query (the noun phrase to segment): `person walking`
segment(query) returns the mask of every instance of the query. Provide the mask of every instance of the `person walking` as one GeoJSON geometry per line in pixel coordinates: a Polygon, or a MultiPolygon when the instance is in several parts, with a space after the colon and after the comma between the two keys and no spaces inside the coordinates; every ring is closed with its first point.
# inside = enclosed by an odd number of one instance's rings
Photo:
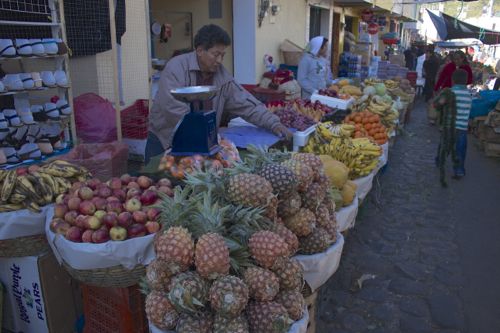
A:
{"type": "Polygon", "coordinates": [[[454,72],[458,69],[464,69],[467,73],[467,85],[472,84],[473,80],[473,75],[472,70],[467,60],[465,53],[461,51],[453,52],[452,61],[446,65],[445,65],[440,74],[434,88],[434,92],[438,92],[445,88],[450,88],[452,85],[452,81],[451,79],[454,72]]]}
{"type": "Polygon", "coordinates": [[[440,66],[439,61],[432,49],[427,49],[425,56],[426,59],[423,64],[423,71],[425,82],[423,92],[426,103],[433,97],[434,92],[434,88],[438,71],[440,66]]]}

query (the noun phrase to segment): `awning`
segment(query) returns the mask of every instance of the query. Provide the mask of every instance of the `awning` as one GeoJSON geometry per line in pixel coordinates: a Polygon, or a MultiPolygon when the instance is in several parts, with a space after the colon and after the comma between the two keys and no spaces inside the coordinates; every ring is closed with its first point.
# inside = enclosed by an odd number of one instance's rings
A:
{"type": "Polygon", "coordinates": [[[495,44],[500,44],[500,31],[495,31],[483,28],[464,22],[444,13],[440,12],[439,15],[435,14],[429,10],[426,10],[435,26],[439,36],[442,40],[446,40],[470,38],[478,39],[484,44],[492,45],[495,44]]]}
{"type": "Polygon", "coordinates": [[[474,46],[480,44],[477,42],[469,42],[469,43],[461,41],[442,41],[434,43],[436,47],[442,48],[453,49],[457,49],[469,47],[474,46]]]}

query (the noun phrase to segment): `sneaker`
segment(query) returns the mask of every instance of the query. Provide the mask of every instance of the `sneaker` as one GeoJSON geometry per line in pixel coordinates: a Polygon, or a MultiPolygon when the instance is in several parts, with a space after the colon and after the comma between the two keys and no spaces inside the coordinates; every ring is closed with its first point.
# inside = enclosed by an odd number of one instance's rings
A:
{"type": "Polygon", "coordinates": [[[60,112],[61,116],[66,117],[70,115],[71,115],[72,111],[70,106],[66,99],[62,98],[57,101],[56,105],[58,108],[60,112]]]}
{"type": "Polygon", "coordinates": [[[33,143],[27,143],[23,145],[22,145],[18,152],[17,153],[18,157],[23,161],[34,159],[32,160],[38,160],[42,158],[42,154],[40,149],[37,144],[33,143]]]}
{"type": "Polygon", "coordinates": [[[42,39],[42,43],[43,43],[46,54],[51,55],[56,55],[58,52],[58,47],[55,39],[49,38],[45,38],[47,39],[42,39]]]}
{"type": "Polygon", "coordinates": [[[44,86],[49,87],[55,87],[57,86],[56,79],[53,72],[51,71],[42,71],[40,74],[44,86]]]}
{"type": "Polygon", "coordinates": [[[11,134],[12,140],[13,138],[16,142],[21,143],[25,142],[25,140],[28,130],[28,126],[23,126],[17,128],[14,133],[11,134]]]}
{"type": "Polygon", "coordinates": [[[33,54],[33,52],[31,44],[29,40],[30,39],[16,39],[15,42],[17,50],[17,53],[21,56],[32,56],[33,54]]]}
{"type": "Polygon", "coordinates": [[[23,124],[17,113],[15,109],[4,109],[3,112],[5,118],[9,123],[9,127],[11,127],[15,128],[23,126],[23,124]]]}
{"type": "Polygon", "coordinates": [[[41,105],[31,105],[31,106],[30,110],[32,114],[35,121],[40,122],[44,122],[48,120],[48,118],[45,112],[44,111],[44,107],[41,105]]]}
{"type": "Polygon", "coordinates": [[[45,103],[44,108],[44,112],[48,119],[49,120],[55,121],[59,121],[60,119],[60,113],[55,103],[45,103]]]}
{"type": "Polygon", "coordinates": [[[41,129],[39,125],[37,124],[29,126],[29,128],[26,137],[26,141],[30,143],[35,143],[41,139],[41,129]]]}
{"type": "Polygon", "coordinates": [[[7,119],[6,120],[4,113],[2,112],[4,111],[0,112],[0,132],[3,132],[8,131],[9,123],[7,119]]]}
{"type": "Polygon", "coordinates": [[[19,74],[6,74],[2,80],[4,85],[7,89],[9,91],[19,91],[24,89],[23,80],[22,82],[21,78],[19,74]]]}
{"type": "Polygon", "coordinates": [[[16,49],[11,39],[0,39],[0,58],[3,57],[8,58],[12,58],[17,56],[16,49]]]}
{"type": "Polygon", "coordinates": [[[37,89],[42,88],[43,86],[43,82],[41,76],[39,72],[32,72],[31,75],[33,79],[34,83],[34,87],[37,89]]]}
{"type": "Polygon", "coordinates": [[[38,139],[36,143],[38,146],[43,155],[49,155],[53,153],[54,152],[54,148],[48,138],[44,138],[42,139],[38,139]]]}
{"type": "Polygon", "coordinates": [[[32,39],[28,40],[30,41],[32,47],[33,55],[39,56],[43,56],[46,54],[45,51],[44,45],[41,39],[32,39]]]}
{"type": "Polygon", "coordinates": [[[65,71],[61,70],[56,70],[54,73],[55,81],[56,79],[57,86],[62,87],[68,87],[68,81],[67,76],[65,71]]]}
{"type": "Polygon", "coordinates": [[[31,112],[31,110],[28,98],[15,97],[14,99],[14,103],[17,113],[21,120],[25,125],[31,125],[36,123],[31,112]]]}
{"type": "Polygon", "coordinates": [[[20,162],[20,160],[16,150],[14,147],[8,146],[10,147],[3,147],[3,151],[6,157],[7,161],[7,163],[11,164],[15,164],[20,162]]]}
{"type": "Polygon", "coordinates": [[[31,73],[20,73],[20,78],[23,83],[23,86],[25,90],[30,90],[35,88],[35,83],[34,81],[31,73]]]}

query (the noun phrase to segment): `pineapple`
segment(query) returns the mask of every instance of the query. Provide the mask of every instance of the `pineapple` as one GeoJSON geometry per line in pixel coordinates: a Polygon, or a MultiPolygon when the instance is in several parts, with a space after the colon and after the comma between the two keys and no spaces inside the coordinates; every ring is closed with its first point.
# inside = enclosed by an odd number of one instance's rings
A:
{"type": "Polygon", "coordinates": [[[271,198],[268,204],[264,213],[264,215],[272,221],[276,221],[278,217],[278,198],[276,197],[272,197],[274,198],[271,198]]]}
{"type": "Polygon", "coordinates": [[[271,270],[277,275],[280,280],[280,290],[302,290],[304,284],[303,273],[303,268],[297,260],[289,258],[279,258],[275,263],[271,270]]]}
{"type": "Polygon", "coordinates": [[[320,176],[324,171],[323,163],[320,158],[320,157],[314,154],[310,153],[297,153],[292,156],[292,160],[294,160],[299,161],[306,164],[307,165],[313,170],[314,174],[314,180],[318,180],[320,176]]]}
{"type": "Polygon", "coordinates": [[[248,322],[246,316],[242,315],[234,318],[226,318],[219,315],[215,315],[215,318],[213,328],[213,333],[249,333],[248,322]]]}
{"type": "Polygon", "coordinates": [[[259,172],[259,175],[263,177],[271,183],[273,190],[273,192],[278,195],[282,199],[286,199],[296,190],[297,186],[297,179],[294,173],[289,169],[279,164],[274,163],[265,165],[259,172]]]}
{"type": "Polygon", "coordinates": [[[147,295],[145,302],[145,311],[149,322],[156,326],[158,328],[162,330],[170,330],[175,328],[179,317],[179,315],[172,305],[169,301],[166,294],[162,292],[158,291],[153,291],[147,295]]]}
{"type": "Polygon", "coordinates": [[[242,280],[235,276],[228,275],[219,278],[213,283],[210,289],[210,296],[209,296],[212,309],[220,315],[226,317],[230,318],[239,316],[246,306],[248,301],[249,293],[248,287],[242,280]]]}
{"type": "Polygon", "coordinates": [[[297,237],[292,231],[282,224],[277,224],[277,223],[272,226],[271,232],[272,231],[277,234],[287,243],[289,250],[289,256],[290,256],[294,255],[297,251],[299,246],[299,242],[297,237]]]}
{"type": "Polygon", "coordinates": [[[328,210],[330,214],[334,214],[336,209],[336,204],[334,200],[332,199],[330,194],[327,194],[324,199],[322,203],[322,205],[326,207],[328,210]]]}
{"type": "Polygon", "coordinates": [[[277,302],[250,302],[247,308],[247,313],[250,330],[250,333],[286,333],[293,322],[288,315],[287,309],[277,302]]]}
{"type": "Polygon", "coordinates": [[[202,277],[213,280],[220,276],[229,274],[230,264],[229,250],[224,239],[221,235],[214,233],[208,233],[201,236],[196,243],[195,254],[195,265],[197,271],[202,277]]]}
{"type": "Polygon", "coordinates": [[[172,278],[172,280],[168,297],[170,301],[174,306],[178,312],[193,314],[198,312],[204,308],[208,300],[208,296],[209,286],[208,282],[201,277],[195,271],[189,271],[187,272],[181,273],[172,278]]]}
{"type": "Polygon", "coordinates": [[[276,296],[275,302],[279,303],[284,306],[287,311],[290,318],[295,321],[300,320],[302,317],[304,312],[305,302],[304,298],[301,292],[294,290],[286,290],[281,292],[276,296]]]}
{"type": "Polygon", "coordinates": [[[170,283],[172,276],[176,273],[171,271],[171,267],[168,262],[159,259],[155,259],[147,266],[146,271],[146,280],[149,286],[152,290],[163,291],[168,291],[170,283]]]}
{"type": "Polygon", "coordinates": [[[192,316],[184,313],[180,315],[176,328],[176,333],[212,333],[213,318],[212,314],[208,312],[197,314],[192,316]]]}
{"type": "Polygon", "coordinates": [[[302,199],[302,207],[309,209],[309,210],[314,212],[317,208],[323,201],[326,193],[321,187],[319,183],[313,182],[308,188],[304,194],[303,192],[302,199]]]}
{"type": "Polygon", "coordinates": [[[316,210],[315,217],[316,215],[316,223],[318,226],[325,227],[329,224],[331,215],[328,209],[325,205],[321,204],[316,210]]]}
{"type": "Polygon", "coordinates": [[[254,174],[243,173],[230,177],[226,190],[227,190],[227,198],[234,204],[249,207],[266,207],[270,202],[272,198],[274,198],[272,185],[264,178],[254,174]]]}
{"type": "Polygon", "coordinates": [[[335,215],[331,215],[330,219],[326,225],[324,226],[322,226],[326,231],[330,237],[330,240],[332,243],[336,242],[337,238],[338,227],[337,222],[335,218],[335,215]]]}
{"type": "Polygon", "coordinates": [[[269,268],[272,267],[277,258],[288,255],[289,249],[287,244],[280,236],[273,232],[269,231],[257,231],[250,237],[248,245],[253,258],[257,261],[259,265],[265,268],[269,268]]]}
{"type": "Polygon", "coordinates": [[[300,244],[300,252],[307,255],[324,252],[328,249],[332,242],[329,233],[323,228],[319,227],[314,229],[312,233],[306,237],[299,238],[300,244]]]}
{"type": "Polygon", "coordinates": [[[331,187],[331,182],[329,177],[323,172],[322,171],[316,181],[321,187],[321,190],[326,194],[331,187]]]}
{"type": "Polygon", "coordinates": [[[193,262],[194,252],[194,243],[188,230],[182,227],[171,227],[165,232],[155,237],[154,246],[157,258],[170,263],[173,267],[173,271],[187,271],[193,262]]]}
{"type": "Polygon", "coordinates": [[[284,218],[295,215],[300,210],[302,203],[301,197],[299,193],[297,192],[293,192],[290,196],[290,197],[285,200],[280,200],[278,206],[278,213],[279,217],[284,218]]]}
{"type": "Polygon", "coordinates": [[[250,267],[245,271],[244,276],[244,281],[248,287],[250,297],[258,301],[272,301],[279,291],[279,279],[274,273],[269,270],[263,268],[257,267],[250,267]]]}
{"type": "Polygon", "coordinates": [[[297,178],[298,182],[298,186],[297,188],[299,192],[304,192],[309,186],[312,182],[314,178],[314,172],[311,167],[304,163],[297,160],[288,160],[284,162],[283,161],[282,165],[292,170],[297,178]]]}
{"type": "Polygon", "coordinates": [[[314,213],[307,209],[301,208],[298,213],[292,216],[285,219],[285,223],[286,227],[296,234],[297,236],[301,237],[309,235],[314,227],[316,220],[314,213]]]}

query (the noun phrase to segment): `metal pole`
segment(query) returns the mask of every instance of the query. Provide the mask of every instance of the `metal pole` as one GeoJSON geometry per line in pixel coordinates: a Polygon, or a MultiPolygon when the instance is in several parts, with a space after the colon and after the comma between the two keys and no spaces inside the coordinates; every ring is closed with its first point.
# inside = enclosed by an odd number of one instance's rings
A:
{"type": "Polygon", "coordinates": [[[120,97],[118,77],[119,74],[116,43],[117,44],[116,34],[115,17],[115,0],[109,0],[110,33],[111,35],[112,58],[113,68],[113,85],[116,115],[117,137],[118,141],[122,141],[121,118],[121,112],[120,97]]]}

